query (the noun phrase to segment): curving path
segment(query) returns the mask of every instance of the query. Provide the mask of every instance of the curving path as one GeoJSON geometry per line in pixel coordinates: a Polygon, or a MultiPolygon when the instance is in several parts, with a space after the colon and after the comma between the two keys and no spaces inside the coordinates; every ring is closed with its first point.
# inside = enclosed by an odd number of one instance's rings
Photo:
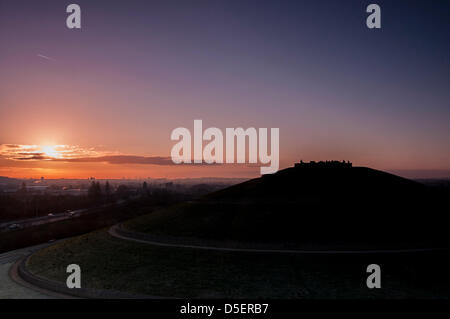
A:
{"type": "Polygon", "coordinates": [[[428,248],[406,249],[378,250],[302,250],[280,249],[263,249],[241,248],[224,247],[183,244],[169,243],[161,241],[149,240],[140,238],[142,234],[126,230],[125,232],[121,230],[122,224],[116,224],[109,229],[108,232],[111,236],[121,239],[146,244],[165,247],[184,248],[209,250],[218,251],[241,252],[258,253],[273,253],[296,254],[315,254],[326,255],[349,254],[360,254],[358,255],[369,254],[418,253],[429,252],[448,251],[450,248],[428,248]],[[134,233],[139,235],[135,237],[129,236],[134,233]]]}
{"type": "Polygon", "coordinates": [[[23,282],[17,275],[15,268],[17,262],[26,256],[36,251],[49,245],[48,243],[12,251],[0,255],[0,299],[50,299],[60,297],[55,295],[51,292],[43,290],[23,282]]]}

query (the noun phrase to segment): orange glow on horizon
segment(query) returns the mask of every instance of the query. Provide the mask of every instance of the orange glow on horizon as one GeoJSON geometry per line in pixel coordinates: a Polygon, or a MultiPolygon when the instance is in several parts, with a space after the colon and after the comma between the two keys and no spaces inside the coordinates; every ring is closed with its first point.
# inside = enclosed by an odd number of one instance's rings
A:
{"type": "Polygon", "coordinates": [[[95,177],[99,179],[144,178],[187,178],[210,177],[229,177],[250,178],[258,176],[259,168],[242,165],[197,165],[193,166],[181,165],[174,165],[170,159],[162,158],[162,164],[158,157],[121,154],[121,153],[102,150],[94,147],[86,148],[68,145],[34,145],[0,144],[0,176],[5,176],[13,178],[33,178],[37,179],[42,176],[49,179],[85,179],[91,177],[95,177]]]}

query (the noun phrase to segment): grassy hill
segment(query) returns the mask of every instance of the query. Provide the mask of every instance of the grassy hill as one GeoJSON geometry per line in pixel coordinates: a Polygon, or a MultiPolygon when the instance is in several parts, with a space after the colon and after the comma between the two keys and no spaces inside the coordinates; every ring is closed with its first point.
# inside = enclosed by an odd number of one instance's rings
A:
{"type": "MultiPolygon", "coordinates": [[[[368,168],[306,168],[288,168],[275,174],[252,180],[208,195],[199,200],[156,211],[129,221],[125,226],[158,237],[164,242],[197,243],[204,245],[217,243],[222,246],[242,245],[280,248],[290,246],[308,249],[395,248],[402,246],[444,246],[446,227],[443,216],[448,210],[447,198],[436,194],[424,185],[368,168]]],[[[77,263],[83,270],[83,287],[89,288],[120,291],[157,296],[189,298],[437,298],[449,298],[448,251],[389,254],[323,254],[303,254],[206,250],[190,248],[161,246],[130,241],[112,237],[105,231],[98,231],[57,243],[34,254],[27,265],[29,271],[38,276],[64,284],[67,277],[66,268],[69,263],[77,263]],[[365,282],[367,265],[375,262],[383,267],[383,289],[366,289],[365,282]]]]}
{"type": "Polygon", "coordinates": [[[341,245],[352,244],[373,244],[381,246],[394,243],[401,246],[416,245],[440,245],[447,240],[445,227],[443,223],[446,199],[434,194],[422,184],[380,171],[363,167],[348,167],[310,166],[306,165],[290,168],[236,185],[208,195],[198,201],[180,205],[139,218],[128,223],[127,228],[156,235],[207,240],[233,241],[260,244],[277,244],[285,246],[299,246],[325,244],[341,245]]]}

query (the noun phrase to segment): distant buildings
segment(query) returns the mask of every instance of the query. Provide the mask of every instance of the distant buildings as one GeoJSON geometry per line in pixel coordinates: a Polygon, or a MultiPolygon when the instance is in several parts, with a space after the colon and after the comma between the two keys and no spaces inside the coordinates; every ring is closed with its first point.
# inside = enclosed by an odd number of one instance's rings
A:
{"type": "Polygon", "coordinates": [[[45,185],[43,186],[34,186],[36,185],[28,186],[27,184],[26,189],[29,192],[34,192],[32,193],[37,192],[46,191],[48,188],[49,187],[45,185]]]}

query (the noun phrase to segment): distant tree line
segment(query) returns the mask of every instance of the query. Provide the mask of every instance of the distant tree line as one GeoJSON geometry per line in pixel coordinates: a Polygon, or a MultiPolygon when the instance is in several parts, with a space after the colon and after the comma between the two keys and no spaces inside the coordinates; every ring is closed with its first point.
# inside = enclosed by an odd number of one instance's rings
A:
{"type": "Polygon", "coordinates": [[[88,189],[87,195],[77,195],[55,194],[43,191],[41,192],[29,191],[24,182],[16,193],[2,193],[0,190],[0,221],[14,220],[45,216],[51,213],[56,214],[70,210],[74,210],[94,207],[107,204],[120,203],[132,199],[140,198],[146,205],[163,206],[178,202],[195,198],[220,188],[220,186],[216,185],[201,184],[195,185],[181,185],[170,182],[159,185],[149,185],[146,181],[138,186],[132,184],[132,186],[121,184],[115,187],[111,185],[108,181],[101,183],[97,181],[92,181],[88,189]]]}

